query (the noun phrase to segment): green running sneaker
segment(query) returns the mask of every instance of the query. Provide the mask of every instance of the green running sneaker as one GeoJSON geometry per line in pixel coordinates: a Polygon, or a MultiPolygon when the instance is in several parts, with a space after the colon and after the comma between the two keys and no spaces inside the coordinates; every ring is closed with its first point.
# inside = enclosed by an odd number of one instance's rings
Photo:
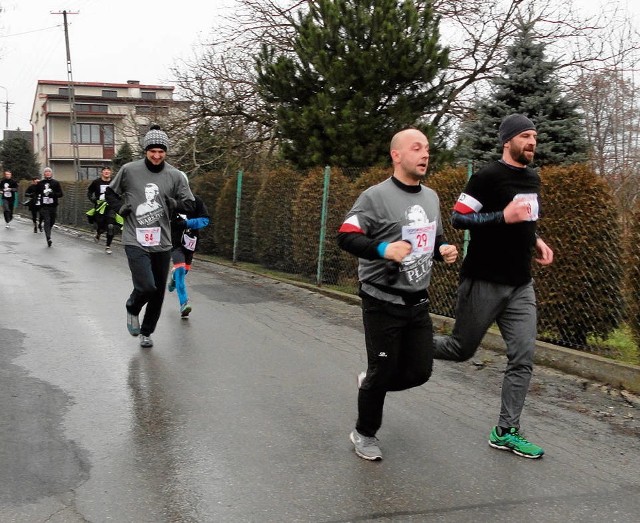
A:
{"type": "Polygon", "coordinates": [[[512,427],[509,431],[500,436],[498,434],[497,427],[494,427],[491,432],[489,442],[490,446],[497,449],[510,451],[522,457],[534,459],[542,457],[545,452],[542,448],[530,442],[521,435],[516,428],[512,427]]]}

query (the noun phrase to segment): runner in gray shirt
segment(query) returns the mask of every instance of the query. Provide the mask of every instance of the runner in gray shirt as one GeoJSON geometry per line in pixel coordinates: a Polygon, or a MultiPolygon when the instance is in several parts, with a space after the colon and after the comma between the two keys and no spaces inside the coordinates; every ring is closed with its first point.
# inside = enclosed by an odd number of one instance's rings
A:
{"type": "Polygon", "coordinates": [[[357,200],[339,229],[338,240],[340,247],[359,258],[359,275],[368,366],[367,371],[358,377],[358,419],[350,437],[357,455],[364,459],[375,461],[382,458],[376,434],[381,425],[386,392],[404,390],[424,384],[431,376],[433,360],[433,330],[429,312],[428,287],[434,258],[451,264],[457,259],[457,247],[444,243],[438,196],[434,191],[421,184],[426,175],[429,157],[429,142],[423,133],[415,129],[407,129],[396,134],[391,141],[390,152],[394,168],[393,177],[364,191],[357,200]]]}
{"type": "Polygon", "coordinates": [[[190,212],[196,204],[185,176],[176,168],[165,162],[169,141],[166,133],[154,124],[146,135],[143,142],[146,158],[123,165],[105,192],[108,204],[120,205],[119,213],[125,220],[122,238],[132,277],[134,289],[126,303],[128,332],[133,336],[140,336],[140,346],[145,347],[154,346],[150,336],[154,331],[161,312],[170,262],[171,240],[170,219],[174,211],[190,212]],[[139,321],[139,314],[146,304],[146,308],[142,325],[139,321]]]}

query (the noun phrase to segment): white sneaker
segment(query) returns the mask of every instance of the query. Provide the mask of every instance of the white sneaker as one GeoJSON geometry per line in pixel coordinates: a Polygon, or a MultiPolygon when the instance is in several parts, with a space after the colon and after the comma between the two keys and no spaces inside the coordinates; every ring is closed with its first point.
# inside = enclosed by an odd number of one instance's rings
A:
{"type": "Polygon", "coordinates": [[[141,335],[140,338],[140,346],[144,348],[149,348],[153,346],[153,342],[151,338],[148,336],[141,335]]]}
{"type": "Polygon", "coordinates": [[[112,251],[110,247],[106,247],[105,249],[105,253],[108,254],[112,254],[112,251]]]}

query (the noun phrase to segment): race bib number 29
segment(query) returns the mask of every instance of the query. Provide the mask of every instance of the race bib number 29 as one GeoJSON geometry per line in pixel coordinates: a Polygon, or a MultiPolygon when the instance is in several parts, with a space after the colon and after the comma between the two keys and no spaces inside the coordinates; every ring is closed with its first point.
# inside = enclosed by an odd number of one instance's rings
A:
{"type": "Polygon", "coordinates": [[[436,229],[437,223],[434,221],[425,225],[415,226],[402,226],[402,239],[411,243],[412,247],[412,253],[408,256],[415,258],[426,256],[431,256],[434,250],[436,234],[436,229]]]}
{"type": "Polygon", "coordinates": [[[136,237],[139,244],[146,247],[155,246],[160,245],[161,235],[161,227],[148,227],[146,228],[136,228],[136,237]]]}

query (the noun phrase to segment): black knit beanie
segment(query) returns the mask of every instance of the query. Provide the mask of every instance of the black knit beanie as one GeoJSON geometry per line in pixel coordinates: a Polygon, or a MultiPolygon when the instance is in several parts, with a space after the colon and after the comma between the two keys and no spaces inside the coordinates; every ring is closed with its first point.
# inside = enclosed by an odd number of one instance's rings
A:
{"type": "Polygon", "coordinates": [[[534,123],[524,115],[515,113],[517,114],[512,114],[504,118],[499,128],[499,138],[502,145],[514,137],[523,132],[529,130],[536,130],[534,123]]]}

